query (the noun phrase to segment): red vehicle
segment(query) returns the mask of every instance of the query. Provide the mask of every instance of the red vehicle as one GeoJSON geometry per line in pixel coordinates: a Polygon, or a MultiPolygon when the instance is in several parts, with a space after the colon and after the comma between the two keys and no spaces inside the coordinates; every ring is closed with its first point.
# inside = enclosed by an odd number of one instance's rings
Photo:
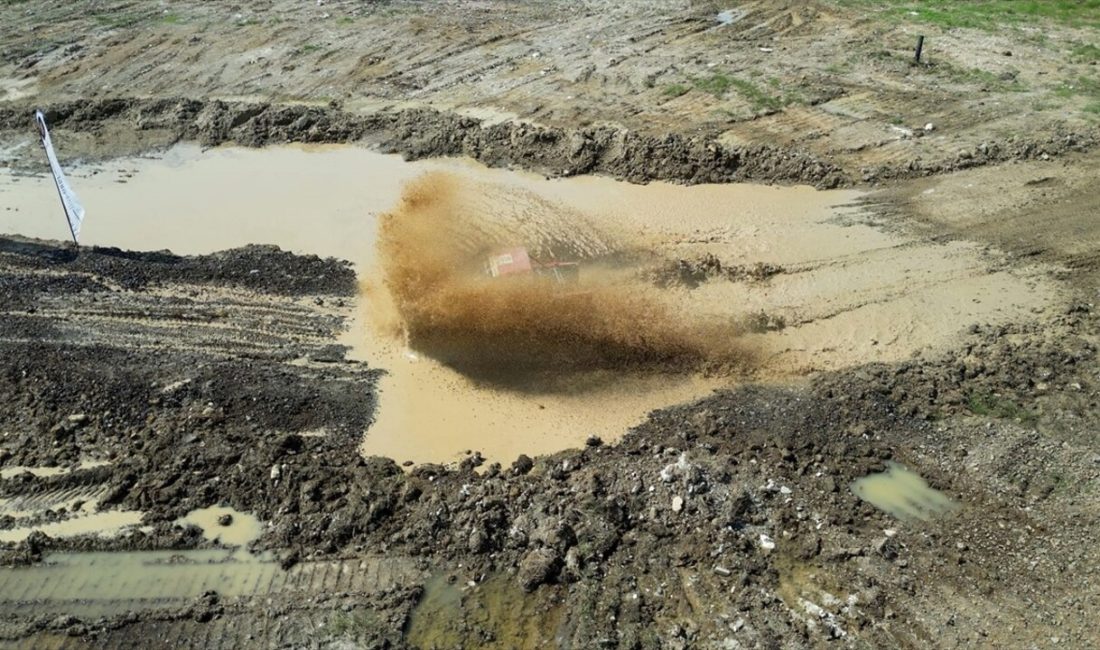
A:
{"type": "Polygon", "coordinates": [[[515,247],[496,252],[488,257],[486,264],[486,273],[495,278],[511,276],[534,275],[551,279],[561,284],[576,282],[579,277],[579,266],[578,262],[548,261],[542,261],[531,257],[525,247],[515,247]]]}

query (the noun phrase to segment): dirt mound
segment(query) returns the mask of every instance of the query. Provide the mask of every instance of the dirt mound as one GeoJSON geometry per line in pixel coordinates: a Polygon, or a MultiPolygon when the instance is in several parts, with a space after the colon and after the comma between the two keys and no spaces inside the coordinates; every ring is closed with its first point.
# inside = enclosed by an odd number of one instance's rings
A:
{"type": "Polygon", "coordinates": [[[751,352],[738,339],[738,324],[684,314],[667,297],[620,263],[625,254],[604,236],[573,219],[556,224],[538,215],[479,214],[466,195],[469,189],[447,175],[434,172],[408,186],[399,206],[383,218],[379,243],[389,291],[411,347],[424,352],[478,379],[512,383],[518,376],[615,368],[692,371],[743,366],[751,361],[751,352]],[[493,250],[524,244],[534,256],[544,259],[582,259],[581,279],[574,283],[561,283],[531,274],[519,277],[491,278],[483,271],[484,260],[493,250]]]}

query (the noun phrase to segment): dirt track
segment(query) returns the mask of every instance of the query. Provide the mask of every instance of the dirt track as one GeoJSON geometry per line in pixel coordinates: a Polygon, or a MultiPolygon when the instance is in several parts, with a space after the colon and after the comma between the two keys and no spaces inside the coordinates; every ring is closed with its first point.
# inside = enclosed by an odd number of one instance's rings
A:
{"type": "MultiPolygon", "coordinates": [[[[139,648],[163,639],[184,647],[703,647],[1087,647],[1100,645],[1093,614],[1100,606],[1100,464],[1096,296],[1100,286],[1096,119],[1085,107],[1096,66],[1078,55],[1096,32],[1059,23],[988,30],[916,26],[828,3],[747,2],[722,26],[713,3],[326,3],[218,3],[8,3],[0,13],[0,161],[16,174],[42,171],[27,111],[44,105],[67,163],[144,153],[180,141],[258,146],[290,142],[356,142],[415,158],[455,154],[558,176],[596,173],[639,182],[794,182],[870,189],[860,225],[905,235],[908,247],[959,242],[979,248],[991,269],[1041,275],[1046,304],[1028,317],[963,328],[951,344],[900,362],[847,364],[779,384],[749,384],[657,413],[618,442],[491,466],[474,453],[456,465],[400,468],[394,460],[359,456],[360,434],[372,424],[381,369],[348,359],[337,339],[352,314],[357,278],[346,263],[255,246],[207,256],[128,252],[0,236],[0,470],[0,532],[77,521],[100,512],[139,512],[144,526],[113,538],[33,535],[0,551],[18,595],[0,594],[0,644],[139,648]],[[157,600],[111,595],[82,600],[48,588],[51,552],[209,549],[217,545],[174,522],[192,509],[225,504],[270,524],[252,549],[274,554],[246,569],[273,581],[233,596],[204,593],[157,600]],[[890,461],[903,462],[960,505],[954,513],[927,521],[900,521],[856,498],[849,486],[890,461]],[[929,35],[928,66],[911,66],[908,49],[917,30],[929,35]],[[18,467],[66,469],[36,477],[18,467]]],[[[709,271],[684,267],[677,272],[706,288],[709,271]]]]}

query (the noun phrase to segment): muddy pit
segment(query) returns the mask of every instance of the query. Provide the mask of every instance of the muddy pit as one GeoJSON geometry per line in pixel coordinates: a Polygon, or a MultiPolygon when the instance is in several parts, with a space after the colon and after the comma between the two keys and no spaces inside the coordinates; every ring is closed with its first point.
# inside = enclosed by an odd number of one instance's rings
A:
{"type": "MultiPolygon", "coordinates": [[[[942,348],[972,323],[1014,322],[1033,318],[1057,300],[1057,290],[1037,271],[1011,270],[999,256],[968,242],[929,243],[878,228],[859,203],[858,192],[738,185],[635,185],[589,177],[552,180],[457,160],[411,162],[353,147],[283,147],[255,150],[178,145],[159,155],[73,167],[72,182],[88,208],[82,244],[200,254],[258,242],[353,261],[362,282],[360,301],[346,312],[348,356],[385,370],[376,420],[364,434],[362,453],[421,463],[459,460],[469,449],[501,462],[579,445],[591,435],[614,441],[653,409],[692,400],[751,378],[780,381],[872,361],[892,361],[942,348]],[[580,261],[580,281],[568,288],[530,280],[488,280],[483,271],[486,254],[521,245],[540,258],[580,261]]],[[[65,229],[48,178],[7,175],[0,179],[0,231],[41,238],[60,238],[65,229]]]]}
{"type": "MultiPolygon", "coordinates": [[[[3,342],[17,371],[0,379],[41,431],[32,435],[5,421],[5,488],[11,490],[5,534],[21,536],[0,576],[15,623],[0,630],[3,640],[94,632],[102,644],[138,636],[256,643],[354,635],[443,648],[471,640],[512,648],[552,637],[582,647],[624,629],[646,635],[655,617],[691,636],[687,612],[711,602],[725,616],[703,624],[710,639],[733,633],[750,644],[842,630],[889,645],[887,605],[906,622],[961,612],[947,633],[966,640],[1001,613],[968,614],[974,585],[1012,587],[992,571],[1024,571],[1046,541],[1038,536],[1005,559],[1003,531],[1027,529],[1012,520],[1037,486],[1006,506],[998,478],[983,483],[988,467],[1027,467],[984,441],[1020,440],[1020,428],[980,428],[941,417],[980,408],[1011,413],[1021,373],[1072,386],[1089,380],[1067,369],[1090,350],[1068,353],[1036,341],[1036,334],[1076,319],[1048,267],[1022,265],[967,241],[931,242],[883,223],[858,193],[750,186],[631,186],[593,177],[553,180],[456,161],[407,162],[351,147],[202,150],[183,145],[151,157],[74,168],[73,183],[89,208],[85,243],[197,253],[262,241],[353,260],[360,282],[342,265],[255,248],[190,258],[89,248],[76,257],[52,244],[6,240],[0,252],[16,304],[3,342]],[[539,257],[581,262],[578,283],[563,286],[519,278],[492,280],[482,272],[487,252],[522,245],[539,257]],[[931,574],[958,591],[932,604],[907,599],[909,580],[931,574]],[[47,380],[62,371],[68,384],[88,385],[83,414],[54,413],[71,396],[47,380]],[[62,529],[93,525],[97,516],[135,518],[72,538],[62,529]],[[504,463],[475,468],[467,448],[504,463]],[[560,452],[507,466],[516,455],[560,452]],[[407,471],[374,453],[417,463],[407,471]],[[1011,361],[975,366],[970,355],[1011,361]],[[63,272],[84,280],[55,285],[63,272]]],[[[64,231],[48,179],[8,176],[0,180],[2,230],[55,239],[64,231]]],[[[1015,595],[987,606],[1027,618],[1015,595]]]]}

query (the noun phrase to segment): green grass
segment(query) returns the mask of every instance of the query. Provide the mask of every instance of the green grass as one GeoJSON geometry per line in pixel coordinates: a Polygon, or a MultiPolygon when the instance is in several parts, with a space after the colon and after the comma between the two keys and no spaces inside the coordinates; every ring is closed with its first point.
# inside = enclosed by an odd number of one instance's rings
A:
{"type": "Polygon", "coordinates": [[[1025,424],[1034,424],[1038,418],[1034,413],[1009,399],[988,392],[976,392],[969,395],[967,403],[968,409],[975,415],[997,418],[1016,420],[1025,424]]]}
{"type": "Polygon", "coordinates": [[[922,0],[918,2],[913,0],[833,0],[839,5],[873,12],[897,22],[916,22],[936,25],[946,28],[967,28],[993,30],[1003,26],[1037,22],[1046,20],[1070,26],[1085,27],[1100,27],[1100,0],[922,0]]]}
{"type": "Polygon", "coordinates": [[[692,82],[695,88],[701,91],[709,93],[717,97],[723,96],[730,88],[734,82],[732,78],[724,74],[717,73],[707,77],[692,79],[692,82]]]}
{"type": "Polygon", "coordinates": [[[966,68],[954,65],[948,62],[938,62],[930,68],[935,74],[955,82],[980,86],[986,90],[1004,92],[1022,92],[1027,90],[1027,86],[1014,77],[1005,79],[990,71],[977,68],[966,68]]]}
{"type": "Polygon", "coordinates": [[[684,84],[670,84],[663,87],[662,93],[666,96],[675,98],[683,95],[690,91],[690,87],[684,84]]]}
{"type": "Polygon", "coordinates": [[[322,49],[322,46],[318,44],[309,43],[301,46],[296,49],[295,54],[307,54],[311,53],[316,52],[322,49]]]}
{"type": "Polygon", "coordinates": [[[166,24],[178,24],[183,22],[183,18],[178,14],[172,13],[168,13],[163,15],[159,21],[166,24]]]}
{"type": "Polygon", "coordinates": [[[1088,44],[1079,44],[1073,47],[1071,51],[1071,61],[1078,63],[1091,63],[1100,61],[1100,46],[1090,43],[1088,44]]]}
{"type": "MultiPolygon", "coordinates": [[[[721,73],[716,73],[709,76],[690,79],[691,88],[681,84],[675,84],[665,87],[665,94],[671,96],[679,96],[692,89],[710,94],[717,98],[721,98],[731,91],[735,91],[751,105],[754,111],[769,110],[777,110],[792,102],[793,98],[773,94],[753,82],[721,73]]],[[[780,84],[778,79],[773,79],[768,81],[771,86],[776,87],[780,84]]]]}
{"type": "Polygon", "coordinates": [[[788,103],[783,98],[772,95],[766,91],[748,81],[734,78],[730,82],[738,91],[740,95],[744,98],[753,106],[754,110],[777,110],[788,103]]]}
{"type": "Polygon", "coordinates": [[[344,16],[336,19],[336,24],[341,25],[350,25],[354,23],[354,19],[348,16],[344,16]]]}
{"type": "Polygon", "coordinates": [[[1079,96],[1085,98],[1086,102],[1082,109],[1087,115],[1100,115],[1100,76],[1082,76],[1064,82],[1054,90],[1054,96],[1068,100],[1079,96]]]}

